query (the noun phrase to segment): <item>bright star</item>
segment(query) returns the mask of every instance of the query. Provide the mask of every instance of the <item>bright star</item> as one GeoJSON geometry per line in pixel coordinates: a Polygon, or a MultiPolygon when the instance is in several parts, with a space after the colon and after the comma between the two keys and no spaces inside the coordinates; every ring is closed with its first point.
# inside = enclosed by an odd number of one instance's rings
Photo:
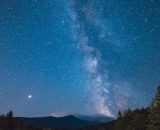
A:
{"type": "Polygon", "coordinates": [[[28,99],[32,99],[32,95],[30,93],[27,97],[28,99]]]}

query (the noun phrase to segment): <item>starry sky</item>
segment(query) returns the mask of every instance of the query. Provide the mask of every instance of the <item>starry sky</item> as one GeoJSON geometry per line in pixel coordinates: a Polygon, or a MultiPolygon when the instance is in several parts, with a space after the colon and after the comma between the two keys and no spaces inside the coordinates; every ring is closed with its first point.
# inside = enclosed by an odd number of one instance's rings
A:
{"type": "Polygon", "coordinates": [[[153,97],[156,89],[160,82],[160,0],[0,0],[0,105],[0,113],[5,113],[12,109],[16,116],[25,116],[29,117],[38,116],[61,116],[69,114],[75,114],[90,115],[101,114],[109,116],[116,116],[117,110],[124,110],[128,108],[144,107],[148,105],[153,97]]]}

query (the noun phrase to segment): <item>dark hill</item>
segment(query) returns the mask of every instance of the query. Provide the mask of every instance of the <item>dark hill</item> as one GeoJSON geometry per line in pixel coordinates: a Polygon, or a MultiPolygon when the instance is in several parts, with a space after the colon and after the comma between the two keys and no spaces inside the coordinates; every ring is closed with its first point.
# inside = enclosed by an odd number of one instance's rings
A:
{"type": "Polygon", "coordinates": [[[75,116],[83,120],[93,122],[102,123],[109,122],[115,120],[114,118],[103,115],[99,114],[95,114],[97,115],[77,115],[75,116]]]}
{"type": "Polygon", "coordinates": [[[42,117],[32,118],[16,117],[17,118],[22,121],[25,122],[23,123],[27,125],[34,124],[32,125],[40,127],[45,128],[77,128],[84,127],[88,125],[95,124],[92,122],[88,122],[80,119],[74,116],[70,115],[69,116],[61,117],[42,117]]]}

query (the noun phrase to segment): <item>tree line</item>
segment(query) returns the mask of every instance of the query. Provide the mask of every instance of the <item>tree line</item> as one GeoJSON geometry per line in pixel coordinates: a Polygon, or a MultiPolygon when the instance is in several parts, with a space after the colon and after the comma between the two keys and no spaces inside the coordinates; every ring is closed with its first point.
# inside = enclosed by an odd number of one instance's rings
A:
{"type": "Polygon", "coordinates": [[[140,109],[130,110],[130,109],[126,111],[122,112],[119,111],[117,120],[116,121],[114,126],[114,130],[160,130],[160,86],[157,88],[157,92],[154,98],[148,107],[140,109]]]}

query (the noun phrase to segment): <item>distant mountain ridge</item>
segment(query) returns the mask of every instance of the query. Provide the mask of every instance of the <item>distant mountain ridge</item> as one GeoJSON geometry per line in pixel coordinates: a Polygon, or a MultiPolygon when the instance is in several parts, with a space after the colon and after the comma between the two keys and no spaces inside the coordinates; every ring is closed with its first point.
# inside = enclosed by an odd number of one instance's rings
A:
{"type": "MultiPolygon", "coordinates": [[[[44,128],[60,128],[75,129],[88,126],[91,125],[98,124],[102,121],[96,119],[98,119],[101,117],[88,116],[84,116],[76,115],[78,116],[69,115],[68,116],[60,117],[51,117],[53,116],[45,117],[35,117],[31,118],[21,117],[15,117],[24,122],[24,124],[28,125],[32,125],[44,128]]],[[[110,116],[109,118],[108,116],[108,120],[106,116],[106,121],[112,121],[111,120],[110,116]]]]}
{"type": "Polygon", "coordinates": [[[47,117],[38,117],[32,118],[18,117],[16,117],[25,123],[23,124],[29,125],[34,124],[32,125],[40,127],[45,128],[77,128],[84,127],[88,125],[92,124],[92,123],[85,121],[82,120],[74,116],[70,115],[69,116],[61,117],[51,117],[53,116],[47,117]]]}
{"type": "Polygon", "coordinates": [[[97,122],[102,123],[109,122],[115,120],[113,117],[111,117],[99,114],[95,114],[97,115],[74,115],[77,117],[83,120],[93,122],[97,122]]]}

